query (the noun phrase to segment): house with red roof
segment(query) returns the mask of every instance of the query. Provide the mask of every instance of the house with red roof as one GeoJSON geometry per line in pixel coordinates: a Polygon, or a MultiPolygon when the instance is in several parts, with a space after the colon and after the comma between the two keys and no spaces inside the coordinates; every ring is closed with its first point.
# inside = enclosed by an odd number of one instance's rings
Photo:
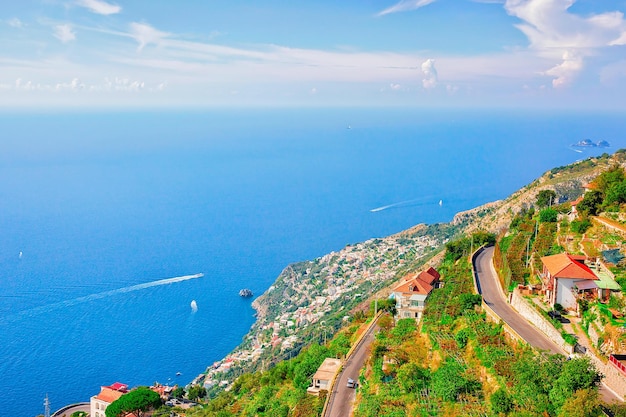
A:
{"type": "Polygon", "coordinates": [[[128,386],[129,385],[117,382],[109,386],[101,386],[101,390],[99,394],[91,397],[90,402],[90,417],[105,417],[105,411],[108,406],[123,395],[128,392],[128,386]]]}
{"type": "Polygon", "coordinates": [[[548,299],[551,306],[558,304],[569,310],[578,311],[578,306],[577,299],[582,296],[587,297],[597,297],[598,287],[596,283],[599,279],[593,271],[585,264],[586,258],[585,256],[572,255],[565,253],[555,255],[547,256],[541,258],[543,269],[541,275],[548,299]]]}
{"type": "Polygon", "coordinates": [[[396,318],[400,319],[405,318],[413,318],[417,321],[420,321],[424,310],[426,301],[433,289],[439,287],[440,274],[431,266],[428,270],[417,273],[417,272],[410,273],[403,277],[397,285],[392,290],[391,296],[396,302],[396,318]]]}

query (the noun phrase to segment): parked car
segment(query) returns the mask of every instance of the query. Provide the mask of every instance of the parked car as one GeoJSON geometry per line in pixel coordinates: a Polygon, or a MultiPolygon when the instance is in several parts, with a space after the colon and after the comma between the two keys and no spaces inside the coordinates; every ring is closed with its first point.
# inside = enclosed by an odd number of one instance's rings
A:
{"type": "Polygon", "coordinates": [[[357,384],[357,382],[351,378],[348,378],[347,387],[350,388],[356,388],[357,384]]]}

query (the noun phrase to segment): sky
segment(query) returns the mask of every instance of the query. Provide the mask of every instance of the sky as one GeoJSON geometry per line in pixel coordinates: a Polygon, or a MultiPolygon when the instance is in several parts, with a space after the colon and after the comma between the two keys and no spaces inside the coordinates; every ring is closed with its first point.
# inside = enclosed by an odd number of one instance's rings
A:
{"type": "Polygon", "coordinates": [[[390,106],[626,109],[626,0],[281,0],[184,0],[24,0],[3,2],[0,12],[0,109],[43,108],[294,106],[390,106]]]}

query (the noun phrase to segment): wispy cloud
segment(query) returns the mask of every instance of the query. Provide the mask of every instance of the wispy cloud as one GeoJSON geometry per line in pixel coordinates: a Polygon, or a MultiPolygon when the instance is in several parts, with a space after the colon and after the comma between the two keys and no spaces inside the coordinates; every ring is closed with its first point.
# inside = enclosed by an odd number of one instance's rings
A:
{"type": "Polygon", "coordinates": [[[15,17],[7,21],[7,24],[12,27],[15,28],[23,28],[24,26],[23,22],[19,19],[15,17]]]}
{"type": "Polygon", "coordinates": [[[58,25],[54,27],[54,36],[62,42],[65,43],[72,41],[76,39],[76,35],[72,28],[72,26],[68,24],[64,24],[62,25],[58,25]]]}
{"type": "Polygon", "coordinates": [[[113,4],[100,0],[77,0],[76,3],[79,6],[86,8],[92,12],[98,14],[104,15],[108,15],[120,13],[122,9],[120,5],[113,4]]]}
{"type": "Polygon", "coordinates": [[[403,0],[390,7],[385,9],[377,14],[381,16],[393,13],[400,12],[415,10],[428,5],[436,1],[437,0],[403,0]]]}
{"type": "Polygon", "coordinates": [[[153,44],[159,45],[163,40],[171,35],[170,33],[160,31],[149,25],[144,23],[139,23],[133,22],[130,26],[130,36],[134,38],[139,44],[138,51],[141,51],[146,45],[153,44]]]}

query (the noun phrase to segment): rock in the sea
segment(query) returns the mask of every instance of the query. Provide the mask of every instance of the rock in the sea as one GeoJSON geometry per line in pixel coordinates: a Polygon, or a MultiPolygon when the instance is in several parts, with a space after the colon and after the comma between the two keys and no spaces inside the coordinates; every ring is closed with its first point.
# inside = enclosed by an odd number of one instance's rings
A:
{"type": "Polygon", "coordinates": [[[239,295],[246,298],[251,297],[253,296],[253,292],[249,289],[242,289],[239,291],[239,295]]]}

